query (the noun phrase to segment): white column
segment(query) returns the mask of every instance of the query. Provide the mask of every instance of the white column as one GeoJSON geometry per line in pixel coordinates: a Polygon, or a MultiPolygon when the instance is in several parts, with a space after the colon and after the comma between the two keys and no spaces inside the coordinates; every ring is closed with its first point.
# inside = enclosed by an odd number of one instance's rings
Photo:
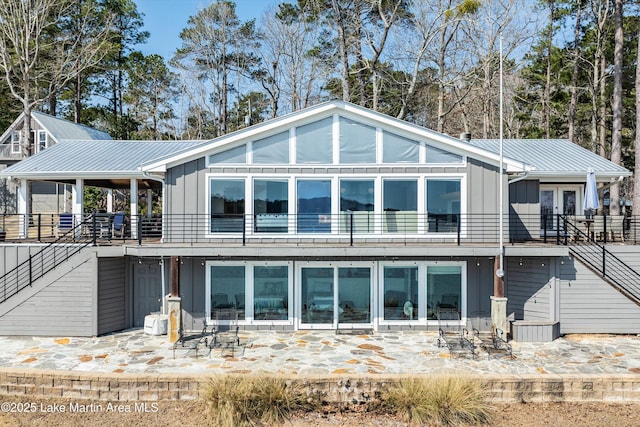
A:
{"type": "Polygon", "coordinates": [[[29,186],[29,181],[25,179],[21,179],[17,194],[17,203],[18,213],[20,216],[19,220],[20,222],[20,228],[18,234],[19,238],[28,238],[30,209],[29,202],[30,195],[29,186]]]}
{"type": "Polygon", "coordinates": [[[152,210],[153,202],[152,198],[153,196],[153,192],[151,189],[147,189],[146,193],[147,205],[147,217],[149,217],[149,219],[152,215],[152,210]]]}
{"type": "MultiPolygon", "coordinates": [[[[74,220],[74,227],[78,225],[82,222],[83,210],[83,191],[84,183],[83,179],[77,178],[75,185],[72,186],[72,212],[74,220]]],[[[79,237],[82,231],[80,227],[76,231],[76,235],[79,237]]]]}
{"type": "Polygon", "coordinates": [[[131,179],[130,184],[130,222],[131,238],[136,239],[137,237],[137,223],[138,219],[137,215],[138,211],[138,200],[137,202],[138,184],[137,179],[131,179]]]}
{"type": "Polygon", "coordinates": [[[106,206],[107,213],[112,213],[113,211],[113,191],[112,189],[108,189],[107,191],[106,206]]]}

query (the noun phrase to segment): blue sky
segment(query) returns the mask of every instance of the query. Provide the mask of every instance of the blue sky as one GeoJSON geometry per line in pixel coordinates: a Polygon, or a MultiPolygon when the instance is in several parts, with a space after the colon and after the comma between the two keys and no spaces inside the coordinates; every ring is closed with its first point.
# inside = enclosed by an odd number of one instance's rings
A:
{"type": "MultiPolygon", "coordinates": [[[[144,13],[145,30],[150,31],[150,37],[147,43],[137,47],[145,54],[158,53],[168,60],[172,57],[174,52],[181,44],[179,37],[181,30],[185,28],[189,17],[196,14],[200,10],[211,4],[212,0],[134,0],[138,7],[138,11],[144,13]]],[[[273,5],[281,2],[283,0],[236,0],[236,11],[241,21],[245,21],[255,18],[259,20],[264,11],[273,5]]]]}

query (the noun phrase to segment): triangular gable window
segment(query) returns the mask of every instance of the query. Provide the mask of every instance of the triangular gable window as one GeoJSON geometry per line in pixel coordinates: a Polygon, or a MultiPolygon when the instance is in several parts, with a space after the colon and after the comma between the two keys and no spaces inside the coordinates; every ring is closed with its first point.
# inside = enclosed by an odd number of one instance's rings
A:
{"type": "Polygon", "coordinates": [[[458,164],[463,163],[463,157],[430,145],[427,145],[426,164],[458,164]]]}
{"type": "Polygon", "coordinates": [[[252,145],[253,159],[254,164],[289,164],[289,132],[287,131],[265,138],[254,141],[252,145]]]}
{"type": "Polygon", "coordinates": [[[419,163],[419,152],[420,142],[399,136],[385,131],[383,134],[383,163],[419,163]]]}
{"type": "Polygon", "coordinates": [[[246,164],[246,145],[242,145],[216,154],[210,155],[208,158],[210,164],[246,164]]]}

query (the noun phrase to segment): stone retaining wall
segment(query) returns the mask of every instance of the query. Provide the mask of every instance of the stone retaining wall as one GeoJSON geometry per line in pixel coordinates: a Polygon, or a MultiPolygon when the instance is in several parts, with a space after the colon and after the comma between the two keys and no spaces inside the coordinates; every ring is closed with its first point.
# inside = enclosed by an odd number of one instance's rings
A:
{"type": "MultiPolygon", "coordinates": [[[[202,393],[202,387],[210,377],[206,375],[138,374],[94,373],[5,369],[0,369],[0,395],[118,401],[146,401],[191,400],[199,398],[202,393]]],[[[509,403],[514,402],[573,401],[640,402],[640,375],[541,375],[473,376],[486,384],[492,399],[496,402],[509,403]]],[[[328,402],[365,402],[374,398],[379,390],[404,376],[380,375],[367,376],[294,377],[293,380],[301,381],[314,393],[321,393],[328,402]]],[[[412,378],[420,377],[413,374],[412,378]]]]}

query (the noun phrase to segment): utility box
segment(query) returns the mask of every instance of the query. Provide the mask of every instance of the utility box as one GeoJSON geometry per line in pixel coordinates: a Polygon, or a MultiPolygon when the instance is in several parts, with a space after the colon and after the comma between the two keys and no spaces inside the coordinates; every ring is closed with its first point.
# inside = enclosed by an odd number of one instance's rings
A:
{"type": "Polygon", "coordinates": [[[146,316],[145,315],[144,326],[144,333],[151,335],[163,335],[167,334],[168,315],[159,314],[151,314],[146,316]]]}

